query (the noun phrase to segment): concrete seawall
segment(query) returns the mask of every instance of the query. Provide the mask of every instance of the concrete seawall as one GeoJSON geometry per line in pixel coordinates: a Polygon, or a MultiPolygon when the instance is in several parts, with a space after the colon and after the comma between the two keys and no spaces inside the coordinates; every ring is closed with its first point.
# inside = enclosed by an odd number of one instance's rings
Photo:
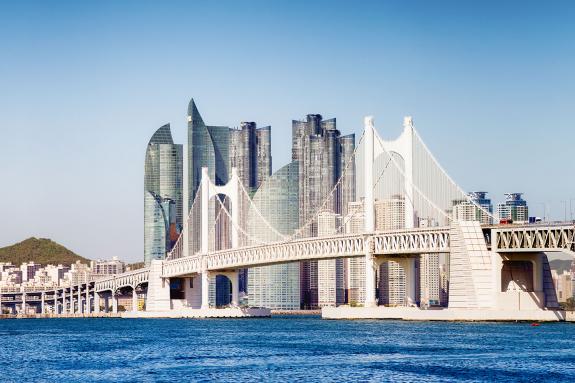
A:
{"type": "Polygon", "coordinates": [[[0,319],[31,319],[66,318],[120,318],[122,313],[91,313],[89,314],[17,314],[19,315],[5,314],[0,316],[0,319]]]}
{"type": "Polygon", "coordinates": [[[419,321],[524,321],[557,322],[566,320],[566,312],[561,310],[533,310],[517,311],[495,310],[486,309],[482,310],[466,309],[436,309],[424,310],[413,307],[374,307],[370,308],[362,307],[343,307],[327,307],[322,310],[322,318],[327,319],[389,319],[419,321]]]}

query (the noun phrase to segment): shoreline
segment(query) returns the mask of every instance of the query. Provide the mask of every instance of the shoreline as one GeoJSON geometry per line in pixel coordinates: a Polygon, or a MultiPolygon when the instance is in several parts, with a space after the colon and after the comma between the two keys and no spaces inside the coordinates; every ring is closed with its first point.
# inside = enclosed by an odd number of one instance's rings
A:
{"type": "Polygon", "coordinates": [[[274,316],[297,316],[314,315],[321,316],[321,310],[319,309],[317,310],[271,310],[271,315],[274,316]]]}

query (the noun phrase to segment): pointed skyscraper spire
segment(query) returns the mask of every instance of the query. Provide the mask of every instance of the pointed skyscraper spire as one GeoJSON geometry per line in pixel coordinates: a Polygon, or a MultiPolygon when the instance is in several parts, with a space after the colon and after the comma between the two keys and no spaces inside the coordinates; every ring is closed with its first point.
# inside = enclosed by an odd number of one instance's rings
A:
{"type": "Polygon", "coordinates": [[[159,128],[152,136],[150,139],[149,144],[174,144],[169,123],[167,123],[159,128]]]}
{"type": "Polygon", "coordinates": [[[204,124],[203,120],[196,106],[194,99],[192,98],[189,103],[188,110],[188,123],[199,124],[204,124]]]}

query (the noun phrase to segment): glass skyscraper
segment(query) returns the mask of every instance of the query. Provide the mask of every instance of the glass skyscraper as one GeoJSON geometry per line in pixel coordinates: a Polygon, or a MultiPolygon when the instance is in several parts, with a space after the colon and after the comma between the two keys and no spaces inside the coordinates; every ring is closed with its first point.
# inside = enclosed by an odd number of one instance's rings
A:
{"type": "MultiPolygon", "coordinates": [[[[293,162],[280,169],[264,182],[253,197],[253,203],[270,225],[284,235],[291,235],[299,226],[299,171],[297,162],[293,162]]],[[[299,309],[300,305],[299,262],[250,268],[248,278],[248,298],[250,306],[259,307],[265,307],[273,309],[299,309]]],[[[261,226],[261,221],[253,208],[248,211],[248,230],[250,237],[262,242],[271,242],[279,240],[275,235],[261,226]]]]}
{"type": "Polygon", "coordinates": [[[202,167],[207,167],[210,178],[216,185],[222,185],[227,183],[229,176],[228,162],[229,160],[229,128],[225,126],[206,126],[192,98],[188,107],[188,178],[190,194],[189,197],[189,206],[191,207],[197,190],[201,181],[201,171],[202,167]]]}
{"type": "MultiPolygon", "coordinates": [[[[292,120],[292,161],[297,161],[299,165],[299,225],[304,226],[309,220],[313,220],[304,233],[307,236],[318,236],[318,223],[315,217],[325,199],[329,196],[337,182],[344,173],[345,168],[353,153],[355,145],[355,135],[341,136],[336,126],[336,119],[323,120],[320,114],[308,114],[305,121],[292,120]]],[[[355,199],[355,165],[352,161],[346,172],[341,184],[335,191],[335,195],[323,209],[340,215],[347,212],[347,204],[355,199]]],[[[318,306],[318,261],[301,262],[301,299],[302,307],[309,308],[314,308],[318,306]]]]}
{"type": "Polygon", "coordinates": [[[171,134],[170,125],[166,124],[158,129],[151,138],[146,149],[144,180],[144,260],[147,265],[154,259],[163,259],[167,251],[170,251],[182,227],[182,183],[183,149],[182,145],[174,144],[171,134]]]}
{"type": "MultiPolygon", "coordinates": [[[[231,129],[226,126],[208,126],[204,122],[192,98],[188,107],[188,146],[189,206],[191,207],[200,184],[202,167],[207,167],[210,178],[216,185],[225,185],[229,180],[232,166],[237,168],[239,177],[247,191],[253,193],[271,173],[272,160],[271,153],[271,127],[257,128],[255,122],[242,122],[239,129],[231,129]]],[[[229,295],[229,281],[224,278],[217,278],[216,285],[211,287],[212,295],[218,304],[227,304],[226,299],[229,295]]],[[[210,205],[210,225],[212,225],[219,210],[218,202],[214,200],[210,205]]],[[[225,249],[230,245],[229,236],[224,233],[220,236],[221,242],[214,245],[219,249],[225,249]]],[[[240,291],[246,291],[246,270],[240,272],[240,291]]],[[[199,235],[199,231],[190,226],[190,235],[199,235]]],[[[245,219],[247,212],[240,212],[240,218],[245,219]]],[[[221,224],[222,228],[230,229],[231,225],[221,224]]],[[[199,243],[199,241],[190,241],[190,243],[199,243]]],[[[198,249],[193,249],[192,254],[198,249]]]]}

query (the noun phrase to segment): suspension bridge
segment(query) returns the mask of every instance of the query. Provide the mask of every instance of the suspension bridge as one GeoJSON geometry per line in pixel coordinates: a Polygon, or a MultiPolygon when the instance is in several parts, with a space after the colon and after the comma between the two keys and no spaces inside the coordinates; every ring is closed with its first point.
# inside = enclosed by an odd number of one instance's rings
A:
{"type": "MultiPolygon", "coordinates": [[[[341,176],[335,181],[331,190],[296,229],[288,232],[275,227],[269,213],[259,206],[241,182],[234,167],[227,185],[217,185],[210,179],[207,168],[203,169],[200,185],[192,201],[189,197],[188,181],[184,179],[184,211],[189,212],[178,240],[164,260],[153,260],[149,266],[138,270],[47,292],[27,292],[19,298],[26,304],[38,303],[43,313],[49,304],[53,312],[98,313],[104,298],[106,311],[117,311],[117,291],[131,289],[134,302],[132,316],[254,316],[269,315],[265,308],[239,308],[239,269],[294,262],[354,258],[362,261],[364,300],[362,307],[337,307],[324,309],[324,317],[338,318],[469,319],[517,319],[562,320],[564,316],[559,309],[545,252],[575,252],[575,227],[572,223],[494,226],[492,213],[474,201],[451,179],[425,145],[409,117],[405,118],[401,135],[393,141],[383,140],[376,131],[371,117],[365,117],[364,131],[352,155],[342,167],[341,176]],[[449,305],[441,310],[422,310],[416,306],[416,283],[415,260],[427,254],[447,254],[449,266],[449,305]],[[382,262],[395,261],[403,268],[406,278],[406,308],[379,307],[376,297],[377,271],[382,262]],[[227,276],[231,283],[231,308],[215,309],[209,297],[210,281],[218,275],[227,276]],[[183,298],[171,299],[169,281],[174,278],[182,279],[185,285],[183,298]],[[393,210],[376,217],[376,203],[392,199],[400,202],[393,210]],[[340,216],[335,225],[323,229],[320,216],[327,213],[340,216]],[[136,291],[146,289],[145,311],[138,309],[136,291]],[[472,218],[461,219],[461,208],[472,212],[472,218]],[[351,197],[343,198],[344,190],[353,190],[351,197]]],[[[18,299],[17,293],[7,299],[18,299]]]]}

